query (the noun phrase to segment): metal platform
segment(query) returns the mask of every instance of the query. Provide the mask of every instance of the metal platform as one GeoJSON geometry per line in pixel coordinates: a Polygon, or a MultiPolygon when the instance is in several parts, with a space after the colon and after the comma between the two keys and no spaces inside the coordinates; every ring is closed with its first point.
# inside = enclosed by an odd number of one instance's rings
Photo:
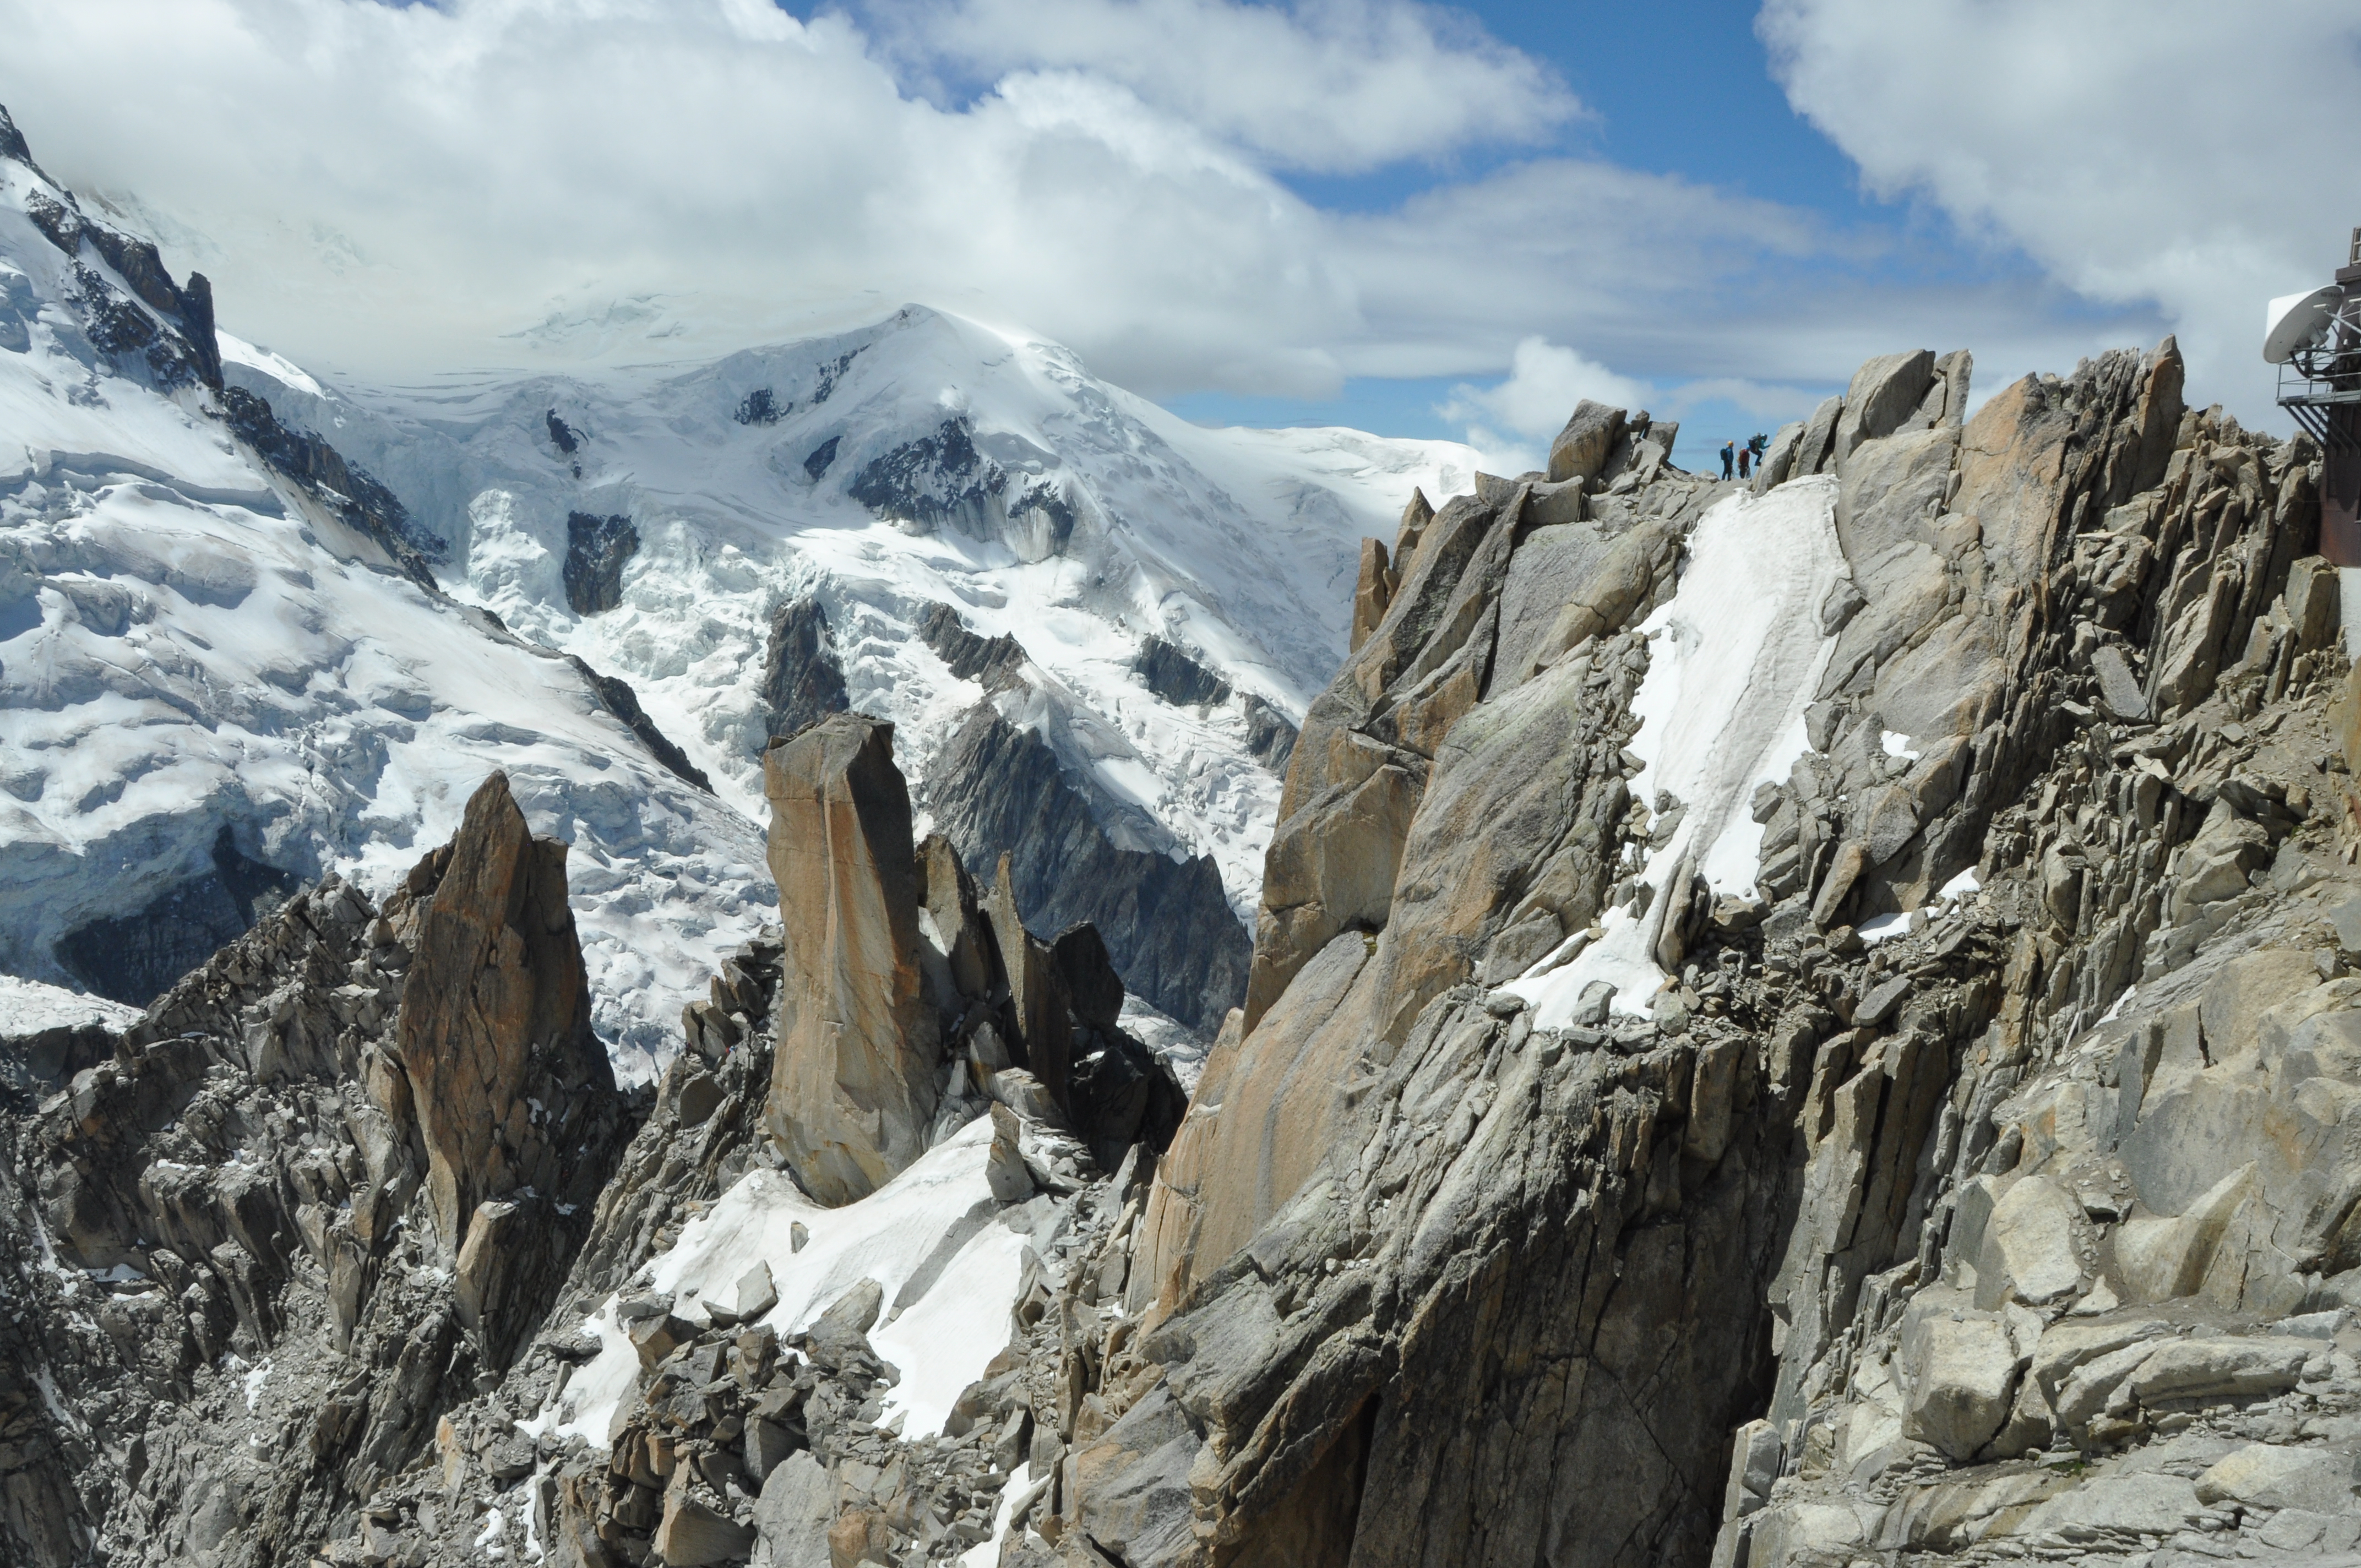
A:
{"type": "MultiPolygon", "coordinates": [[[[2306,374],[2293,363],[2279,367],[2277,400],[2324,449],[2361,450],[2361,441],[2354,434],[2355,419],[2333,417],[2333,411],[2361,405],[2361,362],[2347,372],[2333,376],[2306,374]]],[[[2341,363],[2334,368],[2345,370],[2341,363]]]]}

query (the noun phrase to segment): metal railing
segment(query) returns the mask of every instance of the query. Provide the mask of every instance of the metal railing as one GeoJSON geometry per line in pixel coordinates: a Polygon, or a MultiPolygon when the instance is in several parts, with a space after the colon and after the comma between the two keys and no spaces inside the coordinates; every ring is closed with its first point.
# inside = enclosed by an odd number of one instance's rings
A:
{"type": "Polygon", "coordinates": [[[2334,417],[2334,411],[2361,404],[2361,355],[2348,355],[2331,360],[2314,359],[2312,370],[2341,372],[2336,374],[2308,374],[2293,363],[2279,366],[2276,400],[2324,448],[2353,449],[2361,446],[2352,431],[2353,420],[2334,417]]]}

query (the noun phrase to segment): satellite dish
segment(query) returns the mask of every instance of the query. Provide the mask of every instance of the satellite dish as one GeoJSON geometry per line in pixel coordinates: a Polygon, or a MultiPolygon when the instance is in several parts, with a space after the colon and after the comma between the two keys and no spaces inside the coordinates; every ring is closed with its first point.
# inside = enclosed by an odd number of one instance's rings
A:
{"type": "Polygon", "coordinates": [[[2319,335],[2331,322],[2343,301],[2343,289],[2334,285],[2271,300],[2267,311],[2267,333],[2262,354],[2267,363],[2283,364],[2319,335]]]}

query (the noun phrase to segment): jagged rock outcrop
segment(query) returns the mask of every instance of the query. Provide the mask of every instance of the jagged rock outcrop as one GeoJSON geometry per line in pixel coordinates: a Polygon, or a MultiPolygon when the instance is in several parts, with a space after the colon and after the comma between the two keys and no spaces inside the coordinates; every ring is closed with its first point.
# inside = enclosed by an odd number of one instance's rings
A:
{"type": "Polygon", "coordinates": [[[846,1203],[867,1194],[922,1153],[938,1102],[939,1022],[922,992],[917,915],[920,904],[906,786],[892,758],[893,726],[854,714],[831,716],[765,753],[765,791],[774,811],[769,855],[780,894],[786,948],[770,1121],[799,1182],[824,1203],[846,1203]]]}
{"type": "Polygon", "coordinates": [[[98,1062],[26,1118],[4,1117],[12,1179],[0,1193],[0,1247],[10,1254],[9,1472],[0,1519],[16,1559],[42,1563],[91,1560],[245,1564],[298,1561],[431,1441],[439,1414],[500,1375],[547,1310],[636,1114],[612,1086],[596,1042],[567,1030],[584,1017],[580,962],[565,914],[561,848],[531,839],[498,779],[480,791],[461,837],[426,860],[382,910],[334,879],[291,900],[176,985],[98,1062]]]}
{"type": "MultiPolygon", "coordinates": [[[[620,602],[623,568],[639,549],[642,539],[629,518],[618,515],[602,516],[576,511],[567,513],[567,548],[561,574],[567,604],[577,615],[593,615],[615,609],[620,602]]],[[[562,427],[552,414],[553,434],[562,427]]],[[[575,449],[569,442],[563,449],[570,453],[575,449]]]]}
{"type": "Polygon", "coordinates": [[[1531,527],[1532,485],[1514,487],[1503,499],[1457,497],[1430,519],[1414,501],[1392,558],[1399,585],[1385,595],[1383,616],[1308,713],[1289,772],[1270,850],[1245,1005],[1248,1028],[1260,1019],[1299,970],[1342,931],[1380,927],[1391,905],[1404,847],[1443,738],[1500,674],[1505,690],[1535,663],[1640,618],[1670,586],[1683,532],[1713,493],[1708,482],[1675,479],[1651,492],[1647,517],[1620,500],[1596,522],[1550,525],[1582,532],[1569,570],[1554,545],[1527,553],[1517,548],[1531,527]],[[1495,672],[1502,651],[1518,667],[1495,672]],[[1510,584],[1511,557],[1519,559],[1518,583],[1510,584]]]}
{"type": "MultiPolygon", "coordinates": [[[[592,1039],[558,845],[533,839],[500,779],[380,908],[342,883],[240,903],[237,934],[129,1029],[62,1036],[0,1092],[0,1552],[21,1560],[435,1565],[535,1554],[562,1563],[1237,1565],[1676,1563],[1818,1568],[2037,1560],[2180,1568],[2204,1558],[2349,1563],[2361,1547],[2361,1157],[2346,1129],[2361,1086],[2361,705],[2335,569],[2313,554],[2318,453],[2186,407],[2171,344],[2007,387],[1968,420],[1965,354],[1883,356],[1777,441],[1752,487],[1680,474],[1668,422],[1586,404],[1537,475],[1489,477],[1364,553],[1350,658],[1297,736],[1249,962],[1211,872],[1115,843],[1039,739],[980,706],[929,781],[940,835],[917,842],[889,726],[821,710],[767,752],[783,927],[725,962],[651,1093],[618,1093],[592,1039]],[[1127,981],[1170,1011],[1224,1026],[1192,1099],[1120,1024],[1127,981]],[[1747,532],[1798,541],[1806,587],[1715,568],[1747,532]]],[[[1000,468],[951,427],[855,479],[902,487],[877,504],[919,526],[1017,522],[1000,468]]],[[[764,700],[829,709],[824,621],[788,607],[764,700]]],[[[1026,659],[940,609],[928,643],[1006,704],[1026,659]]],[[[1206,671],[1148,649],[1167,701],[1230,701],[1206,671]]],[[[129,258],[101,256],[153,343],[169,323],[129,258]]]]}
{"type": "Polygon", "coordinates": [[[2344,1314],[2348,1158],[2332,1128],[2355,1072],[2340,1040],[2360,918],[2345,716],[2330,703],[2348,665],[2310,547],[2316,454],[2183,409],[2170,344],[2008,389],[1964,423],[1965,356],[1878,360],[1784,447],[1789,474],[1821,485],[1845,568],[1824,598],[1802,756],[1741,805],[1760,827],[1752,887],[1634,876],[1708,802],[1637,799],[1626,779],[1651,767],[1640,689],[1667,649],[1636,629],[1686,575],[1679,546],[1714,488],[1665,473],[1583,497],[1587,540],[1531,519],[1532,485],[1455,499],[1361,585],[1384,611],[1307,724],[1270,860],[1255,998],[1225,1032],[1126,1240],[1109,1238],[1074,1304],[1119,1274],[1126,1312],[1038,1351],[1080,1385],[1053,1484],[1020,1509],[1003,1562],[1831,1563],[2242,1555],[2344,1562],[2361,1529],[2346,1483],[2361,1431],[2361,1341],[2344,1314]],[[1550,989],[1544,978],[1669,898],[1650,997],[1550,989]]]}
{"type": "Polygon", "coordinates": [[[1048,744],[985,704],[972,708],[931,770],[930,806],[940,829],[970,864],[983,866],[1007,856],[1016,906],[1027,925],[1052,931],[1082,922],[1096,927],[1126,985],[1158,1008],[1196,1028],[1212,1029],[1243,992],[1251,944],[1232,911],[1211,856],[1186,858],[1119,846],[1097,818],[1081,790],[1066,779],[1048,744]]]}
{"type": "Polygon", "coordinates": [[[1075,924],[1047,943],[1028,931],[1004,855],[989,896],[981,896],[947,837],[912,845],[908,795],[892,758],[893,726],[849,713],[827,718],[766,754],[766,786],[774,809],[772,854],[786,937],[774,1082],[766,1114],[785,1162],[815,1199],[838,1205],[865,1196],[949,1133],[999,1102],[1071,1130],[1110,1164],[1137,1141],[1161,1149],[1177,1124],[1183,1097],[1167,1068],[1119,1026],[1125,988],[1096,930],[1075,924]]]}
{"type": "Polygon", "coordinates": [[[1145,639],[1133,664],[1151,693],[1174,705],[1208,705],[1226,701],[1231,694],[1230,685],[1177,645],[1152,635],[1145,639]]]}
{"type": "MultiPolygon", "coordinates": [[[[49,181],[54,193],[38,193],[27,209],[47,238],[69,258],[80,258],[85,247],[118,276],[153,316],[131,307],[101,274],[86,267],[78,269],[95,342],[111,353],[123,356],[137,350],[159,385],[183,385],[192,380],[219,392],[224,384],[210,281],[192,272],[184,286],[174,283],[153,243],[84,212],[73,193],[49,181]]],[[[5,108],[0,108],[0,156],[15,159],[48,183],[5,108]]]]}
{"type": "Polygon", "coordinates": [[[773,738],[791,737],[830,714],[849,710],[850,701],[842,668],[832,645],[826,610],[815,598],[804,597],[783,603],[774,614],[765,651],[760,694],[767,710],[766,731],[773,738]]]}
{"type": "Polygon", "coordinates": [[[547,1193],[549,1201],[592,1197],[566,1179],[574,1159],[535,1127],[536,1104],[568,1104],[613,1095],[614,1082],[605,1052],[590,1032],[588,993],[566,893],[564,843],[532,836],[502,775],[495,773],[470,799],[457,836],[413,869],[402,890],[410,902],[395,917],[407,925],[413,959],[395,1030],[392,1061],[407,1080],[389,1092],[410,1106],[425,1155],[425,1193],[442,1246],[463,1257],[514,1219],[518,1192],[547,1193]]]}
{"type": "MultiPolygon", "coordinates": [[[[814,1300],[803,1264],[829,1247],[822,1212],[860,1226],[863,1201],[824,1212],[783,1193],[787,1146],[768,1129],[793,949],[785,931],[734,956],[684,1018],[685,1046],[604,1193],[557,1305],[499,1384],[445,1411],[425,1460],[380,1487],[324,1554],[332,1563],[459,1563],[533,1542],[561,1562],[827,1563],[834,1551],[882,1562],[945,1561],[993,1537],[1012,1476],[1036,1452],[1037,1359],[1005,1352],[942,1417],[942,1433],[907,1437],[884,1412],[897,1386],[926,1375],[927,1344],[892,1339],[895,1320],[983,1237],[1025,1236],[1025,1269],[994,1306],[960,1299],[958,1312],[1007,1311],[986,1329],[1038,1343],[1069,1254],[1093,1251],[1135,1219],[1148,1168],[1180,1113],[1179,1087],[1116,1025],[1123,987],[1087,927],[1045,943],[1016,922],[1004,878],[982,893],[944,839],[916,847],[920,981],[949,1049],[928,1167],[873,1195],[898,1234],[919,1223],[924,1189],[980,1157],[983,1201],[957,1219],[920,1269],[894,1290],[871,1278],[814,1300]],[[784,1202],[813,1222],[769,1229],[769,1253],[685,1288],[653,1288],[680,1255],[716,1245],[697,1222],[732,1213],[725,1236],[744,1238],[749,1216],[784,1202]],[[1138,1091],[1148,1072],[1160,1077],[1160,1095],[1138,1091]],[[601,1367],[621,1361],[620,1386],[601,1367]]],[[[873,1234],[862,1259],[890,1256],[891,1234],[873,1234]]]]}
{"type": "Polygon", "coordinates": [[[930,605],[916,628],[923,641],[941,658],[956,678],[976,680],[989,692],[1005,689],[1021,682],[1026,655],[1020,643],[1011,635],[986,639],[971,630],[952,607],[939,603],[930,605]]]}

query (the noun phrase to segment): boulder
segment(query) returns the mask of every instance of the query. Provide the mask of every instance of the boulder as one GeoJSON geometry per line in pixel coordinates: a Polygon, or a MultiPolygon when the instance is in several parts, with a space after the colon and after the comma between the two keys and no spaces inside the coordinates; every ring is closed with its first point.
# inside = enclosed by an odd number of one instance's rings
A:
{"type": "Polygon", "coordinates": [[[731,1520],[694,1497],[684,1487],[675,1486],[666,1495],[664,1513],[653,1541],[655,1556],[671,1568],[702,1568],[706,1565],[746,1560],[754,1543],[755,1530],[731,1520]]]}
{"type": "Polygon", "coordinates": [[[1844,399],[1839,396],[1826,399],[1805,423],[1797,439],[1788,477],[1802,477],[1828,471],[1831,442],[1843,411],[1844,399]]]}
{"type": "Polygon", "coordinates": [[[1128,1411],[1098,1441],[1076,1453],[1073,1460],[1079,1521],[1090,1539],[1114,1552],[1126,1564],[1180,1564],[1190,1560],[1195,1543],[1189,1475],[1202,1444],[1182,1408],[1167,1388],[1159,1386],[1128,1411]]]}
{"type": "Polygon", "coordinates": [[[2211,1507],[2227,1502],[2257,1508],[2301,1508],[2321,1513],[2348,1512],[2354,1506],[2355,1458],[2351,1453],[2335,1449],[2291,1447],[2255,1442],[2238,1449],[2211,1465],[2195,1479],[2198,1500],[2211,1507]]]}
{"type": "Polygon", "coordinates": [[[756,1542],[752,1551],[752,1568],[831,1568],[828,1528],[834,1511],[833,1487],[824,1466],[807,1451],[800,1451],[779,1460],[762,1480],[755,1510],[756,1542]]]}
{"type": "Polygon", "coordinates": [[[1977,1305],[1989,1310],[2014,1299],[2038,1306],[2080,1291],[2085,1280],[2078,1251],[2086,1237],[2087,1224],[2075,1201],[2045,1177],[2032,1176],[2019,1179],[2000,1198],[1985,1225],[1982,1249],[1977,1261],[1977,1305]]]}
{"type": "Polygon", "coordinates": [[[1864,444],[1895,433],[1916,411],[1933,383],[1936,357],[1931,351],[1922,349],[1883,356],[1867,361],[1855,373],[1844,397],[1842,415],[1836,423],[1831,459],[1841,475],[1849,459],[1864,444]]]}
{"type": "Polygon", "coordinates": [[[2156,1351],[2157,1346],[2140,1341],[2095,1356],[2075,1367],[2059,1387],[2052,1404],[2060,1424],[2078,1434],[2086,1432],[2092,1420],[2106,1410],[2127,1381],[2156,1351]]]}
{"type": "Polygon", "coordinates": [[[2235,1338],[2207,1338],[2172,1341],[2155,1349],[2130,1375],[2126,1386],[2133,1396],[2147,1406],[2177,1399],[2245,1401],[2295,1388],[2313,1348],[2301,1341],[2235,1338]]]}
{"type": "Polygon", "coordinates": [[[2103,644],[2092,651],[2092,668],[2100,685],[2100,702],[2113,717],[2127,722],[2147,722],[2150,712],[2147,696],[2122,650],[2112,644],[2103,644]]]}
{"type": "Polygon", "coordinates": [[[2233,1065],[2203,1069],[2175,1083],[2159,1071],[2159,1081],[2149,1089],[2137,1124],[2118,1152],[2142,1203],[2151,1213],[2168,1216],[2186,1215],[2250,1162],[2261,1141],[2269,1105],[2265,1087],[2257,1075],[2233,1065]]]}
{"type": "Polygon", "coordinates": [[[1022,1202],[1032,1195],[1035,1184],[1021,1152],[1017,1117],[1005,1104],[994,1103],[990,1113],[994,1124],[994,1134],[989,1149],[986,1170],[988,1186],[995,1199],[1004,1203],[1022,1202]]]}
{"type": "Polygon", "coordinates": [[[2009,1417],[2021,1364],[2006,1324],[1998,1315],[1938,1309],[1914,1313],[1901,1341],[1899,1366],[1907,1391],[1904,1417],[1904,1434],[1933,1445],[1956,1462],[1965,1463],[1993,1441],[2009,1417]]]}
{"type": "Polygon", "coordinates": [[[1750,485],[1752,492],[1760,495],[1788,478],[1794,466],[1796,452],[1805,429],[1803,422],[1797,422],[1781,427],[1764,449],[1750,485]]]}
{"type": "Polygon", "coordinates": [[[861,715],[836,713],[764,754],[765,791],[774,810],[767,859],[779,890],[785,937],[776,1051],[765,1119],[802,1186],[823,1203],[842,1204],[867,1195],[922,1154],[937,1099],[937,1023],[921,994],[917,916],[918,900],[907,788],[892,758],[893,726],[861,715]]]}
{"type": "Polygon", "coordinates": [[[732,1312],[741,1322],[761,1319],[777,1306],[779,1298],[770,1268],[766,1263],[759,1261],[737,1281],[734,1291],[732,1312]]]}
{"type": "Polygon", "coordinates": [[[840,1365],[852,1354],[868,1351],[867,1332],[877,1323],[885,1299],[882,1286],[874,1278],[863,1278],[847,1290],[813,1322],[807,1332],[812,1358],[825,1367],[840,1365]]]}
{"type": "Polygon", "coordinates": [[[2031,1511],[2017,1528],[2029,1536],[2040,1531],[2045,1539],[2056,1539],[2074,1531],[2082,1539],[2125,1539],[2168,1537],[2193,1527],[2202,1512],[2190,1482],[2180,1476],[2153,1470],[2099,1475],[2075,1490],[2051,1497],[2031,1511]]]}
{"type": "Polygon", "coordinates": [[[1590,478],[1598,475],[1624,431],[1627,418],[1625,411],[1584,399],[1551,444],[1546,477],[1553,482],[1590,478]]]}
{"type": "Polygon", "coordinates": [[[2049,1326],[2040,1334],[2031,1359],[2031,1375],[2054,1406],[2068,1380],[2082,1366],[2137,1344],[2165,1336],[2171,1332],[2171,1324],[2158,1318],[2132,1318],[2103,1322],[2062,1321],[2049,1326]]]}

